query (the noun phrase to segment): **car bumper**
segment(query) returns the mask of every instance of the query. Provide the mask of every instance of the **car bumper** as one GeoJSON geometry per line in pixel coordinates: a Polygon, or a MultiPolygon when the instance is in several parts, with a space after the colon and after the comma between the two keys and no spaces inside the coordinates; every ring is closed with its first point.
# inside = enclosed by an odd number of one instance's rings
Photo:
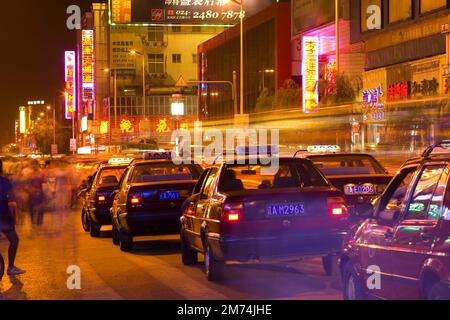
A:
{"type": "Polygon", "coordinates": [[[135,236],[152,235],[159,235],[179,233],[179,229],[181,213],[179,212],[135,212],[137,213],[123,214],[120,217],[120,229],[135,236]]]}
{"type": "Polygon", "coordinates": [[[342,231],[320,237],[320,239],[295,235],[285,236],[273,235],[275,236],[264,236],[234,237],[218,238],[213,236],[209,238],[214,254],[218,259],[226,261],[246,261],[254,259],[261,260],[265,260],[319,256],[326,256],[332,254],[337,254],[341,251],[346,232],[342,231]]]}

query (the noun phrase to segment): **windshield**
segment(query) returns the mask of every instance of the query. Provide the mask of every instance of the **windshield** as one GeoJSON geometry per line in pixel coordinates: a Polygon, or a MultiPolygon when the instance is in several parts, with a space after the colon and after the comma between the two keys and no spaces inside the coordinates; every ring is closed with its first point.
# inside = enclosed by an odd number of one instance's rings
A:
{"type": "Polygon", "coordinates": [[[349,175],[362,175],[385,174],[385,171],[371,156],[349,155],[342,156],[336,155],[331,156],[325,156],[309,157],[313,162],[318,169],[326,176],[349,175]]]}
{"type": "Polygon", "coordinates": [[[122,175],[124,173],[125,169],[126,168],[107,168],[109,169],[104,169],[100,171],[97,180],[97,186],[116,186],[118,185],[122,175]]]}
{"type": "Polygon", "coordinates": [[[219,190],[223,192],[229,192],[249,190],[276,189],[319,186],[328,186],[327,182],[319,172],[308,162],[291,162],[281,163],[277,172],[273,174],[263,174],[266,170],[260,170],[264,167],[260,165],[228,165],[225,169],[220,183],[219,190]]]}
{"type": "Polygon", "coordinates": [[[140,165],[136,167],[134,171],[131,179],[131,183],[149,183],[153,182],[176,181],[186,181],[197,180],[202,172],[196,166],[192,165],[176,165],[172,163],[161,163],[159,164],[150,164],[140,165]]]}

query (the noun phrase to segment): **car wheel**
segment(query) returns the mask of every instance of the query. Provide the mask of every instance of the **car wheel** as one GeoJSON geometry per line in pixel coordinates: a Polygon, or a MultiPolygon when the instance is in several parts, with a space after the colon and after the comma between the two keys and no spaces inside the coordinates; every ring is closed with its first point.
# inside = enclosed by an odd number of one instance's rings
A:
{"type": "Polygon", "coordinates": [[[0,281],[2,280],[5,270],[5,265],[4,260],[2,255],[0,253],[0,281]]]}
{"type": "Polygon", "coordinates": [[[191,249],[186,241],[184,235],[183,237],[183,232],[181,232],[181,238],[180,236],[181,242],[181,247],[182,263],[187,266],[188,265],[193,265],[198,263],[198,253],[194,250],[191,249]]]}
{"type": "Polygon", "coordinates": [[[124,252],[128,252],[132,250],[133,248],[133,240],[132,236],[124,232],[119,232],[119,240],[120,250],[124,252]]]}
{"type": "Polygon", "coordinates": [[[113,221],[112,228],[112,239],[113,245],[119,245],[120,243],[120,237],[119,232],[113,221]]]}
{"type": "Polygon", "coordinates": [[[366,300],[367,298],[362,287],[358,277],[355,272],[353,267],[349,261],[345,267],[343,273],[343,290],[344,300],[366,300]]]}
{"type": "Polygon", "coordinates": [[[223,279],[224,269],[224,262],[216,260],[216,259],[207,240],[206,240],[204,244],[204,252],[205,258],[204,256],[205,264],[205,272],[208,280],[211,281],[218,281],[223,279]]]}
{"type": "Polygon", "coordinates": [[[433,285],[427,293],[427,300],[450,300],[450,291],[448,287],[444,285],[440,282],[438,282],[433,285]]]}
{"type": "Polygon", "coordinates": [[[100,231],[101,227],[94,222],[92,221],[90,221],[90,233],[91,237],[96,238],[98,238],[100,235],[100,231]]]}
{"type": "Polygon", "coordinates": [[[85,210],[82,210],[81,218],[82,220],[82,225],[83,229],[85,232],[89,232],[90,230],[90,225],[88,216],[85,210]]]}
{"type": "Polygon", "coordinates": [[[327,276],[332,276],[334,275],[334,271],[337,270],[337,260],[336,256],[332,255],[327,255],[329,256],[322,257],[322,262],[324,270],[327,276]]]}

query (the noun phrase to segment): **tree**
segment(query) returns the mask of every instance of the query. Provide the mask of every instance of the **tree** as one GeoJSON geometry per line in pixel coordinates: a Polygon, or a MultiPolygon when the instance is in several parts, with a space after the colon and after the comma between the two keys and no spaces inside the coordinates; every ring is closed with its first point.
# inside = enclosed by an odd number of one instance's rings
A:
{"type": "Polygon", "coordinates": [[[42,119],[36,122],[34,128],[33,133],[36,143],[37,149],[41,152],[45,154],[51,154],[51,145],[53,142],[53,125],[52,121],[46,119],[42,119]]]}

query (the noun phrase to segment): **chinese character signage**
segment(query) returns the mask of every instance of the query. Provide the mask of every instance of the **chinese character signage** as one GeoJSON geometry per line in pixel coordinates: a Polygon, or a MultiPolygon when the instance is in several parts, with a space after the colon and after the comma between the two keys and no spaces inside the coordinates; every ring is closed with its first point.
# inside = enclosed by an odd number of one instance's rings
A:
{"type": "Polygon", "coordinates": [[[124,118],[124,119],[121,120],[120,126],[121,132],[125,134],[128,133],[134,133],[134,129],[133,124],[130,120],[124,118]]]}
{"type": "Polygon", "coordinates": [[[385,105],[381,103],[381,99],[384,95],[381,85],[376,88],[368,90],[363,90],[363,117],[364,121],[373,122],[385,121],[385,105]]]}
{"type": "MultiPolygon", "coordinates": [[[[110,0],[111,23],[116,24],[142,24],[165,25],[193,25],[232,26],[237,25],[240,20],[240,7],[232,1],[226,0],[110,0]]],[[[254,14],[277,2],[276,0],[256,0],[247,3],[245,0],[244,14],[246,17],[254,14]]]]}
{"type": "Polygon", "coordinates": [[[82,30],[82,68],[81,72],[82,84],[82,100],[85,102],[90,102],[94,101],[94,86],[95,82],[94,73],[95,62],[94,47],[94,30],[82,30]]]}
{"type": "Polygon", "coordinates": [[[439,84],[438,79],[434,78],[430,80],[428,78],[421,81],[406,81],[390,84],[388,88],[387,101],[390,102],[402,100],[406,100],[412,98],[418,98],[430,96],[434,96],[438,95],[439,88],[439,84]]]}
{"type": "Polygon", "coordinates": [[[319,42],[318,37],[303,37],[303,60],[302,64],[303,86],[303,113],[313,113],[318,112],[319,102],[318,86],[319,76],[319,42]]]}
{"type": "Polygon", "coordinates": [[[74,51],[66,51],[65,54],[65,119],[72,119],[73,114],[76,109],[76,96],[75,75],[76,59],[76,55],[74,51]]]}

